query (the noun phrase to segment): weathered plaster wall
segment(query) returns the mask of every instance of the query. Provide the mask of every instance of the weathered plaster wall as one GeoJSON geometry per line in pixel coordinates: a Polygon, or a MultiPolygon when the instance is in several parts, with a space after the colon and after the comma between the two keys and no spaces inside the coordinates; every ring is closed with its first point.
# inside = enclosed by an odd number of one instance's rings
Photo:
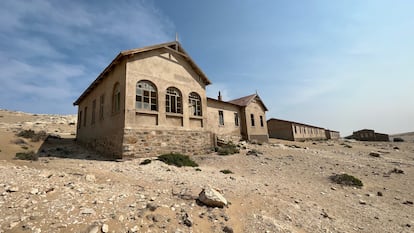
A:
{"type": "Polygon", "coordinates": [[[308,126],[299,124],[294,124],[293,122],[293,127],[294,137],[296,141],[301,141],[310,139],[315,140],[317,140],[326,139],[325,130],[321,128],[308,126]],[[296,130],[295,132],[295,128],[296,126],[296,130]]]}
{"type": "Polygon", "coordinates": [[[265,111],[260,103],[256,100],[252,100],[252,102],[245,107],[245,116],[244,127],[246,127],[246,131],[248,136],[248,140],[255,140],[261,142],[267,142],[268,140],[268,132],[265,111]],[[253,127],[252,125],[251,118],[251,114],[253,114],[254,118],[255,125],[253,127]],[[260,120],[260,116],[262,116],[263,122],[263,127],[261,124],[260,120]]]}
{"type": "Polygon", "coordinates": [[[81,110],[82,112],[82,120],[78,121],[77,132],[77,141],[99,152],[105,156],[116,158],[120,158],[122,150],[122,141],[124,124],[125,110],[124,100],[125,98],[125,60],[115,66],[97,86],[79,103],[78,110],[78,117],[81,110]],[[113,88],[116,83],[119,83],[121,92],[121,103],[119,112],[112,112],[112,102],[113,88]],[[102,94],[104,96],[103,113],[103,118],[100,117],[100,99],[102,94]],[[96,100],[95,113],[95,119],[94,123],[92,122],[93,108],[93,101],[96,100]],[[85,121],[85,107],[87,107],[87,112],[86,123],[85,121]]]}
{"type": "Polygon", "coordinates": [[[294,141],[293,132],[293,127],[291,123],[280,121],[274,120],[276,119],[272,119],[268,121],[267,120],[267,124],[269,136],[271,138],[275,138],[279,139],[288,140],[294,141]]]}
{"type": "Polygon", "coordinates": [[[239,141],[241,138],[241,129],[242,125],[240,115],[241,117],[240,107],[235,105],[224,102],[208,99],[207,102],[207,128],[216,135],[219,139],[227,141],[239,141]],[[220,125],[219,118],[219,111],[223,112],[224,125],[220,125]],[[235,124],[235,113],[239,114],[238,115],[238,125],[235,124]]]}
{"type": "Polygon", "coordinates": [[[154,51],[138,54],[128,59],[126,77],[127,75],[126,96],[126,118],[125,125],[127,128],[158,129],[176,129],[205,130],[207,107],[207,103],[205,91],[205,85],[199,76],[188,64],[181,56],[164,49],[159,49],[154,51]],[[150,81],[156,86],[157,90],[158,107],[157,111],[148,111],[136,109],[135,105],[136,101],[136,83],[142,80],[146,80],[150,81]],[[182,97],[183,107],[183,114],[166,113],[165,99],[167,87],[174,87],[180,90],[182,97]],[[189,95],[192,91],[200,95],[202,103],[202,116],[194,116],[191,112],[189,104],[189,95]]]}

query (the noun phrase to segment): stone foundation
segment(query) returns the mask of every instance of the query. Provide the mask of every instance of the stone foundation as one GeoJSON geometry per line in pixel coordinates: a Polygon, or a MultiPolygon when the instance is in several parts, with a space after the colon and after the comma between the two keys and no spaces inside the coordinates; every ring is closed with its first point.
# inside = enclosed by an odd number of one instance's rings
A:
{"type": "Polygon", "coordinates": [[[122,134],[118,134],[116,135],[114,134],[109,136],[92,139],[77,139],[78,142],[89,149],[96,151],[98,153],[103,157],[111,159],[121,159],[122,157],[122,142],[123,136],[122,134]]]}
{"type": "Polygon", "coordinates": [[[210,152],[213,146],[211,134],[210,132],[200,131],[174,130],[160,130],[138,129],[125,129],[122,149],[123,153],[123,157],[136,157],[134,158],[153,157],[163,154],[173,152],[189,155],[201,154],[210,152]]]}
{"type": "Polygon", "coordinates": [[[234,144],[238,144],[242,139],[242,137],[241,136],[231,135],[216,135],[217,139],[225,142],[229,142],[230,141],[234,143],[234,144]]]}

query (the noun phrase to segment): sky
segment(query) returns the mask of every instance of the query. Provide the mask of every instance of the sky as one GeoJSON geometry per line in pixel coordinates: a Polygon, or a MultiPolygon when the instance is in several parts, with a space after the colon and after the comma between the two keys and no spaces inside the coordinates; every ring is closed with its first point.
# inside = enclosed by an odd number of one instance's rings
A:
{"type": "Polygon", "coordinates": [[[173,41],[177,32],[181,44],[212,82],[207,88],[207,96],[215,98],[220,90],[225,101],[252,94],[257,92],[268,108],[267,118],[277,118],[309,124],[340,131],[342,136],[346,136],[359,129],[370,128],[383,133],[393,134],[414,131],[414,13],[414,1],[408,0],[353,0],[345,1],[315,0],[299,1],[263,0],[215,0],[205,1],[119,0],[115,1],[95,0],[86,1],[32,0],[1,0],[0,8],[0,108],[34,113],[75,114],[77,109],[73,102],[114,58],[120,51],[173,41]]]}

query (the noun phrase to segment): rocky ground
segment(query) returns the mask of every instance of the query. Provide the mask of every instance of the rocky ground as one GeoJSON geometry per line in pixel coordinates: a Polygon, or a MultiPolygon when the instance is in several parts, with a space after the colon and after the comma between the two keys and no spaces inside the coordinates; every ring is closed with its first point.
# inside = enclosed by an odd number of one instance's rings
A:
{"type": "Polygon", "coordinates": [[[293,142],[273,140],[268,144],[243,144],[239,154],[220,156],[214,153],[191,157],[199,164],[198,168],[169,166],[153,158],[150,164],[141,165],[142,159],[123,161],[104,161],[96,154],[77,145],[74,140],[76,117],[71,116],[36,115],[0,110],[0,232],[244,232],[414,232],[414,143],[408,141],[401,143],[373,143],[350,141],[293,142]],[[202,189],[208,187],[217,188],[229,202],[225,208],[207,207],[196,200],[202,189]],[[347,173],[360,179],[364,183],[362,188],[343,186],[331,182],[329,176],[340,173],[347,173]],[[15,135],[23,129],[43,130],[56,136],[45,141],[33,142],[15,135]],[[38,151],[39,161],[14,160],[16,152],[38,151]],[[227,174],[220,172],[227,169],[233,173],[227,174]],[[247,153],[253,150],[257,153],[247,153]]]}

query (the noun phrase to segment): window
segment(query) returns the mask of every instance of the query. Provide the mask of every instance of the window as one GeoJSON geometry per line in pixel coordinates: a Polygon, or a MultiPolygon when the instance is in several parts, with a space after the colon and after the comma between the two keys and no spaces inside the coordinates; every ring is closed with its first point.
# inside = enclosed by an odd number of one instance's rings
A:
{"type": "Polygon", "coordinates": [[[87,118],[87,107],[85,107],[84,110],[84,121],[83,122],[84,126],[86,126],[87,118]]]}
{"type": "Polygon", "coordinates": [[[254,114],[251,114],[251,126],[255,126],[254,114]]]}
{"type": "Polygon", "coordinates": [[[261,127],[264,127],[263,116],[260,116],[260,123],[261,127]]]}
{"type": "Polygon", "coordinates": [[[148,81],[138,81],[136,85],[136,108],[139,109],[144,109],[153,111],[157,111],[157,91],[155,85],[148,81]]]}
{"type": "Polygon", "coordinates": [[[191,114],[195,116],[202,116],[202,111],[201,100],[200,96],[197,93],[193,92],[189,94],[189,97],[190,113],[191,114]]]}
{"type": "Polygon", "coordinates": [[[103,93],[100,97],[100,102],[99,115],[99,119],[102,120],[104,119],[104,102],[105,98],[103,97],[105,97],[103,93]]]}
{"type": "Polygon", "coordinates": [[[166,96],[166,112],[173,113],[182,113],[182,99],[180,91],[176,88],[172,87],[170,87],[167,89],[166,96]]]}
{"type": "Polygon", "coordinates": [[[239,117],[238,113],[234,113],[235,126],[239,126],[239,117]]]}
{"type": "Polygon", "coordinates": [[[96,109],[96,100],[97,99],[93,100],[92,107],[92,114],[91,123],[92,125],[95,124],[96,109]]]}
{"type": "Polygon", "coordinates": [[[116,83],[114,86],[113,92],[112,107],[112,112],[115,113],[120,111],[120,106],[121,102],[120,98],[121,98],[120,90],[120,86],[119,83],[116,83]]]}
{"type": "Polygon", "coordinates": [[[295,135],[297,132],[297,126],[294,126],[295,135]]]}
{"type": "Polygon", "coordinates": [[[81,123],[82,119],[82,110],[80,110],[78,117],[78,128],[81,128],[81,124],[82,122],[81,123]]]}
{"type": "Polygon", "coordinates": [[[218,112],[219,116],[219,125],[224,126],[224,118],[223,111],[219,110],[218,112]]]}

